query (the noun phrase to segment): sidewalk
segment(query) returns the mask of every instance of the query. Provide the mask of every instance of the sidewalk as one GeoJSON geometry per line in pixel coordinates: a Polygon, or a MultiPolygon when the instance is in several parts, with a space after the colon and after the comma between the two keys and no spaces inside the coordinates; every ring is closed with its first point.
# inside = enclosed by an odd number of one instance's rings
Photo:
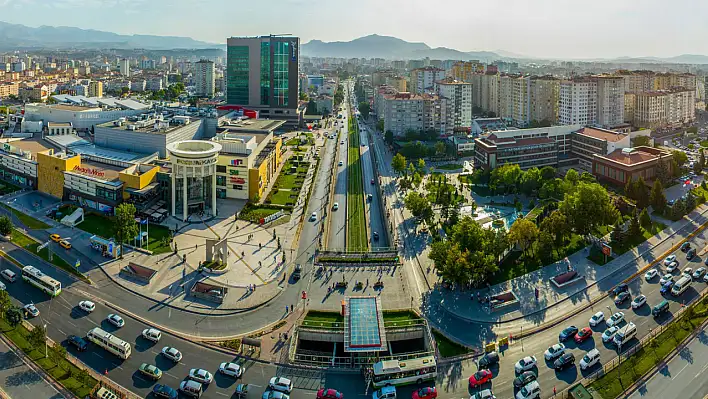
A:
{"type": "Polygon", "coordinates": [[[568,257],[568,262],[562,260],[528,274],[494,286],[489,290],[448,290],[437,284],[430,294],[427,303],[439,303],[439,308],[460,319],[477,323],[491,323],[496,324],[514,321],[539,313],[543,313],[539,322],[550,319],[548,310],[571,299],[572,303],[563,307],[562,312],[552,312],[557,314],[568,313],[567,306],[582,306],[603,295],[616,285],[656,261],[660,261],[664,254],[708,221],[708,205],[703,204],[685,217],[636,247],[603,266],[599,266],[586,259],[586,248],[568,257]],[[511,305],[508,310],[500,309],[491,313],[488,307],[470,298],[478,292],[483,295],[505,292],[512,290],[521,301],[519,305],[511,305]],[[563,288],[556,288],[548,279],[567,270],[568,264],[585,279],[563,288]],[[536,288],[540,291],[538,300],[523,301],[524,298],[534,298],[536,288]]]}
{"type": "Polygon", "coordinates": [[[3,337],[0,341],[0,386],[0,398],[24,399],[51,398],[55,399],[64,398],[68,399],[74,397],[60,386],[56,387],[49,376],[41,369],[28,360],[24,354],[10,342],[3,337]]]}

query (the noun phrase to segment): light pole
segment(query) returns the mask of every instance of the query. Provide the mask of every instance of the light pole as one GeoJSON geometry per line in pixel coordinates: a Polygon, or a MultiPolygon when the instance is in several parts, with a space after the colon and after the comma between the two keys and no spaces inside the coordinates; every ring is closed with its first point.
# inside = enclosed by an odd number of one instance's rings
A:
{"type": "Polygon", "coordinates": [[[47,324],[44,324],[45,336],[45,358],[49,357],[48,356],[48,347],[46,333],[47,328],[47,324]]]}

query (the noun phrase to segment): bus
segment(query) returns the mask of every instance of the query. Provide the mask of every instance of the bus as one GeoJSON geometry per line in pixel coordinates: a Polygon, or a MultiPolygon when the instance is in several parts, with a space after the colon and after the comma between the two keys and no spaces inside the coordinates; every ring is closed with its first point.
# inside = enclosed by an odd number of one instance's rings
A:
{"type": "Polygon", "coordinates": [[[691,284],[692,279],[689,275],[684,275],[673,285],[671,293],[675,296],[678,296],[685,292],[691,284]]]}
{"type": "Polygon", "coordinates": [[[61,283],[45,274],[38,269],[32,266],[25,266],[22,270],[22,277],[24,281],[29,283],[40,289],[49,295],[53,297],[57,296],[61,291],[61,283]]]}
{"type": "Polygon", "coordinates": [[[123,359],[127,359],[131,353],[131,345],[119,338],[97,327],[92,329],[87,333],[87,337],[90,341],[111,353],[123,359]]]}
{"type": "Polygon", "coordinates": [[[424,356],[424,357],[402,360],[385,360],[374,364],[372,369],[372,375],[373,384],[376,388],[392,385],[419,384],[426,380],[434,380],[437,376],[436,359],[432,356],[424,356]]]}

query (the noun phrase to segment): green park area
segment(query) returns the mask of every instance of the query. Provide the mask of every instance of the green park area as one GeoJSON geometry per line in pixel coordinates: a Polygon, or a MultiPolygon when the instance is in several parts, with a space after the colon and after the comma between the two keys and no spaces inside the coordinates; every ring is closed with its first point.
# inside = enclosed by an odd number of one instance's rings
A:
{"type": "Polygon", "coordinates": [[[77,271],[73,263],[71,264],[65,260],[56,253],[57,250],[66,251],[57,245],[54,245],[54,253],[51,260],[49,258],[49,248],[45,247],[38,252],[37,249],[41,244],[34,240],[18,229],[13,229],[11,235],[11,242],[20,247],[38,256],[44,260],[86,281],[86,277],[77,271]]]}
{"type": "MultiPolygon", "coordinates": [[[[302,327],[325,329],[340,329],[344,328],[344,318],[339,312],[317,311],[309,310],[303,320],[302,327]]],[[[402,327],[420,325],[422,321],[420,317],[413,312],[408,310],[394,311],[385,311],[383,313],[383,318],[385,327],[390,328],[402,327]]]]}
{"type": "Polygon", "coordinates": [[[0,204],[7,209],[23,224],[30,229],[46,229],[50,227],[50,226],[43,222],[27,214],[13,208],[5,204],[0,204]]]}
{"type": "Polygon", "coordinates": [[[301,188],[305,180],[309,166],[309,162],[299,161],[293,156],[285,163],[280,173],[265,202],[267,204],[277,205],[291,207],[295,205],[301,188]]]}
{"type": "MultiPolygon", "coordinates": [[[[91,212],[85,215],[84,222],[80,223],[77,227],[87,232],[107,239],[114,238],[116,234],[114,226],[115,226],[114,218],[91,212]]],[[[166,253],[171,251],[170,242],[171,232],[167,227],[156,224],[151,224],[147,225],[141,225],[142,231],[148,231],[147,249],[153,252],[153,254],[159,254],[166,253]]],[[[134,245],[136,244],[127,240],[126,244],[134,245]]]]}
{"type": "Polygon", "coordinates": [[[347,217],[347,248],[353,250],[367,250],[368,246],[364,205],[364,196],[362,176],[362,169],[360,157],[360,139],[356,122],[350,115],[349,122],[349,131],[348,166],[347,217]]]}

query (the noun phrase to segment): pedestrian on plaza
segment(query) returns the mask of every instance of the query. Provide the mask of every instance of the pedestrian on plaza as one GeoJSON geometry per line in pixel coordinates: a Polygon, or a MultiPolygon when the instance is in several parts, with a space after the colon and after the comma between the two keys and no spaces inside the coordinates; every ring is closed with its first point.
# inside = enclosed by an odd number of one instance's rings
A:
{"type": "Polygon", "coordinates": [[[288,313],[288,309],[289,309],[287,305],[285,307],[285,313],[287,314],[288,313]]]}
{"type": "Polygon", "coordinates": [[[291,312],[294,311],[294,306],[295,305],[291,304],[291,312]]]}

